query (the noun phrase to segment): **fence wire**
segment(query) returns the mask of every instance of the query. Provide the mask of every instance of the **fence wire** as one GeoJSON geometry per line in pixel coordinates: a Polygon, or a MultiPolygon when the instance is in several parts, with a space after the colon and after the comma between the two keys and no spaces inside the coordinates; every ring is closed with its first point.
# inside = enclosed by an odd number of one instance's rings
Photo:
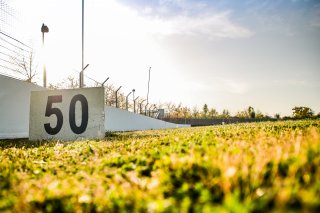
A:
{"type": "Polygon", "coordinates": [[[26,79],[25,75],[21,73],[23,65],[28,66],[29,58],[32,52],[32,48],[24,42],[19,39],[18,30],[18,24],[20,21],[19,14],[14,8],[10,6],[10,1],[6,0],[0,0],[0,74],[22,79],[26,79]]]}

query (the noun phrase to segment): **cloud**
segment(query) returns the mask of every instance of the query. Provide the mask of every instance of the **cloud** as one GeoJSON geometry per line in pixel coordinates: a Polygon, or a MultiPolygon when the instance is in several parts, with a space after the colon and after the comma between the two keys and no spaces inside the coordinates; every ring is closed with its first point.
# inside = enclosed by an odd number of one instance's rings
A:
{"type": "Polygon", "coordinates": [[[246,83],[238,81],[237,81],[230,79],[222,79],[220,80],[222,84],[221,83],[222,88],[230,93],[237,94],[244,94],[248,92],[249,87],[246,83]]]}
{"type": "Polygon", "coordinates": [[[196,90],[200,92],[212,91],[218,93],[216,94],[227,93],[238,95],[242,95],[245,94],[249,91],[250,87],[248,83],[243,81],[233,79],[219,78],[215,78],[210,81],[210,83],[204,83],[204,81],[200,82],[189,81],[188,83],[190,90],[196,90]]]}
{"type": "Polygon", "coordinates": [[[232,39],[241,38],[247,38],[252,36],[254,34],[250,30],[243,27],[232,22],[229,17],[230,12],[222,12],[220,13],[200,15],[196,16],[181,15],[173,17],[167,19],[155,18],[148,19],[149,25],[153,34],[158,34],[164,36],[178,35],[179,36],[201,36],[205,37],[209,39],[226,38],[232,39]]]}
{"type": "Polygon", "coordinates": [[[306,82],[305,80],[288,79],[287,79],[283,79],[279,80],[273,80],[273,83],[284,86],[309,86],[306,82]]]}
{"type": "Polygon", "coordinates": [[[203,2],[179,0],[161,0],[156,3],[149,2],[140,7],[133,6],[130,4],[122,4],[122,6],[127,8],[132,13],[137,14],[136,20],[140,19],[137,23],[149,32],[155,35],[168,36],[187,36],[192,37],[201,36],[201,38],[214,39],[228,38],[231,39],[252,37],[253,33],[252,31],[241,25],[236,23],[230,18],[233,14],[232,10],[221,10],[217,11],[212,7],[203,2]]]}
{"type": "Polygon", "coordinates": [[[178,15],[179,14],[186,14],[197,13],[208,9],[207,4],[206,2],[201,1],[187,0],[189,1],[183,0],[160,0],[156,1],[152,1],[144,2],[143,5],[147,5],[147,7],[153,7],[153,14],[157,14],[156,15],[165,17],[178,15]]]}

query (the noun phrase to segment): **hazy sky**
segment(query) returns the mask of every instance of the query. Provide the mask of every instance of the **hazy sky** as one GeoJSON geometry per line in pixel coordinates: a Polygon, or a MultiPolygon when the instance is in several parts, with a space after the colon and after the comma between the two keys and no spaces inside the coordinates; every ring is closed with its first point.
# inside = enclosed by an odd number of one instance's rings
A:
{"type": "MultiPolygon", "coordinates": [[[[270,115],[277,113],[284,115],[291,115],[291,109],[295,106],[310,106],[317,114],[320,110],[320,1],[314,0],[187,0],[85,0],[85,64],[90,64],[85,73],[89,76],[102,82],[106,77],[110,77],[109,83],[122,87],[121,91],[127,94],[132,88],[136,88],[136,95],[146,97],[147,90],[148,68],[152,66],[151,75],[150,100],[155,103],[171,101],[192,107],[196,105],[200,108],[206,103],[221,112],[225,108],[234,113],[250,106],[270,115]]],[[[23,26],[16,28],[23,31],[24,40],[33,46],[38,57],[42,55],[40,30],[42,23],[48,25],[50,32],[45,35],[46,59],[49,84],[72,75],[76,75],[75,71],[81,69],[81,0],[8,0],[11,6],[18,11],[23,19],[23,26]]]]}

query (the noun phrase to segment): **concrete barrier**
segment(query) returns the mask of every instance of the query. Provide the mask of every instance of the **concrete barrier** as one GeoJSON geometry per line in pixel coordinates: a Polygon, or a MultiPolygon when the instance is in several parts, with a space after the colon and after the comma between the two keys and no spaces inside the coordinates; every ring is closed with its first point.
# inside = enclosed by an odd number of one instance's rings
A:
{"type": "MultiPolygon", "coordinates": [[[[31,91],[45,90],[45,88],[19,80],[4,76],[0,74],[0,139],[21,138],[29,138],[29,123],[30,97],[31,91]]],[[[175,124],[167,122],[141,115],[136,114],[120,109],[106,106],[105,109],[106,116],[105,117],[105,131],[128,131],[141,130],[185,127],[189,127],[190,125],[175,124]]]]}
{"type": "Polygon", "coordinates": [[[135,114],[131,112],[117,108],[106,106],[105,109],[105,125],[106,131],[124,131],[145,130],[156,129],[175,128],[179,128],[190,127],[190,125],[177,124],[171,123],[156,119],[148,117],[143,115],[135,114]]]}
{"type": "Polygon", "coordinates": [[[7,138],[27,138],[29,135],[29,121],[30,101],[30,97],[31,91],[35,91],[44,90],[44,88],[31,83],[26,82],[12,78],[0,75],[0,139],[7,138]]]}

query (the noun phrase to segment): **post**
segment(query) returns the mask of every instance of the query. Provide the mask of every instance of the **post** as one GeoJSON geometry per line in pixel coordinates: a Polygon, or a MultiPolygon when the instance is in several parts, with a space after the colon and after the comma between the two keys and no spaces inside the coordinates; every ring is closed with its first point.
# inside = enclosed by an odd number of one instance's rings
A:
{"type": "MultiPolygon", "coordinates": [[[[46,84],[47,81],[46,76],[46,70],[45,59],[44,62],[43,67],[44,65],[43,70],[43,87],[46,88],[47,87],[46,84]]],[[[43,51],[44,49],[44,32],[42,32],[42,41],[43,51]]]]}
{"type": "Polygon", "coordinates": [[[104,84],[108,81],[109,77],[106,79],[105,79],[101,85],[103,88],[104,86],[104,84]]]}
{"type": "Polygon", "coordinates": [[[149,104],[148,102],[145,106],[145,114],[147,117],[147,107],[149,104]]]}
{"type": "Polygon", "coordinates": [[[147,100],[142,100],[140,103],[140,114],[142,114],[142,103],[147,100]]]}
{"type": "Polygon", "coordinates": [[[83,88],[84,86],[83,82],[84,83],[83,81],[84,77],[84,71],[89,65],[88,63],[83,69],[82,71],[81,69],[79,76],[80,74],[80,86],[79,84],[80,88],[83,88]]]}
{"type": "MultiPolygon", "coordinates": [[[[135,95],[134,97],[135,89],[132,89],[133,97],[133,102],[135,99],[135,95]]],[[[135,104],[134,106],[134,113],[135,111],[135,104]]]]}
{"type": "Polygon", "coordinates": [[[116,108],[118,108],[118,99],[117,94],[119,90],[120,90],[122,86],[120,86],[116,91],[115,93],[116,97],[116,108]]]}
{"type": "Polygon", "coordinates": [[[126,110],[128,110],[128,96],[133,92],[131,91],[126,97],[126,110]]]}
{"type": "Polygon", "coordinates": [[[135,108],[136,103],[135,105],[137,98],[138,100],[139,96],[135,99],[134,100],[134,113],[136,113],[136,106],[135,108]]]}
{"type": "MultiPolygon", "coordinates": [[[[49,32],[49,28],[43,23],[41,28],[42,36],[42,43],[43,53],[45,56],[44,45],[44,33],[48,33],[49,32]]],[[[46,70],[45,59],[42,61],[44,61],[43,76],[43,87],[45,87],[46,89],[47,79],[46,70]]]]}

